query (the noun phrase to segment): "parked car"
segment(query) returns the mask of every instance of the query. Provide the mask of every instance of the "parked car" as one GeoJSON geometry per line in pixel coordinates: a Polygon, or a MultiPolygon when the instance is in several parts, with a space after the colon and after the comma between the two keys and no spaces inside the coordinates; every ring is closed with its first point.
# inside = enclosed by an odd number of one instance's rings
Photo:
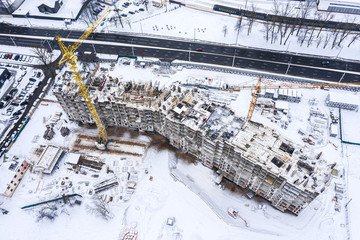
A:
{"type": "Polygon", "coordinates": [[[19,103],[14,101],[9,105],[14,106],[19,106],[19,103]]]}
{"type": "Polygon", "coordinates": [[[24,101],[20,103],[20,106],[24,106],[28,104],[28,100],[24,100],[24,101]]]}
{"type": "Polygon", "coordinates": [[[322,61],[321,64],[324,65],[329,65],[330,62],[328,61],[322,61]]]}
{"type": "Polygon", "coordinates": [[[202,52],[204,50],[201,48],[196,48],[196,51],[198,51],[202,52]]]}
{"type": "Polygon", "coordinates": [[[19,110],[15,112],[14,111],[13,116],[17,116],[22,114],[22,110],[19,110]]]}

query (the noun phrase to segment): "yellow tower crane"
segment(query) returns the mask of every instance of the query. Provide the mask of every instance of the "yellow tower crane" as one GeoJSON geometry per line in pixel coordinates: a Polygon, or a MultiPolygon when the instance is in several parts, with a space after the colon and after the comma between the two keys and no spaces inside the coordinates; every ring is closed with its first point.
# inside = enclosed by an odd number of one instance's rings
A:
{"type": "Polygon", "coordinates": [[[59,36],[55,36],[59,44],[61,51],[63,55],[61,61],[60,59],[59,65],[66,62],[79,89],[79,91],[83,98],[86,104],[97,127],[99,134],[99,142],[95,145],[100,149],[106,149],[106,145],[109,143],[106,130],[101,120],[93,102],[91,98],[88,90],[85,84],[77,67],[77,57],[74,53],[77,48],[83,43],[92,32],[94,32],[97,27],[111,11],[111,9],[107,8],[94,23],[90,26],[88,28],[73,45],[65,46],[63,41],[61,40],[59,36]]]}
{"type": "Polygon", "coordinates": [[[260,93],[261,87],[261,77],[260,77],[255,87],[255,90],[252,95],[252,99],[250,105],[246,120],[247,122],[251,121],[252,116],[255,108],[258,95],[260,93]]]}

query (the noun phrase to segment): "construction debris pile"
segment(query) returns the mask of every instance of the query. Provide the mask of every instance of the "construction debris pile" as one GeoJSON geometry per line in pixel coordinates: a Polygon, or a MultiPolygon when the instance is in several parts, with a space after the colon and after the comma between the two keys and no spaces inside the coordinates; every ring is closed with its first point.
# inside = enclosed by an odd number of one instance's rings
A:
{"type": "MultiPolygon", "coordinates": [[[[126,127],[146,132],[156,132],[168,138],[171,145],[184,152],[195,157],[206,166],[220,170],[222,176],[266,199],[276,208],[282,211],[288,210],[297,215],[317,196],[323,191],[331,179],[330,169],[327,163],[307,146],[298,146],[282,136],[274,130],[253,122],[246,123],[240,118],[235,116],[234,112],[225,105],[209,101],[208,95],[204,89],[175,83],[167,88],[160,90],[159,84],[126,82],[122,82],[107,76],[101,88],[88,85],[95,106],[105,126],[117,126],[126,127]]],[[[87,124],[94,124],[84,101],[77,93],[77,86],[62,78],[56,82],[54,93],[69,118],[87,124]]]]}

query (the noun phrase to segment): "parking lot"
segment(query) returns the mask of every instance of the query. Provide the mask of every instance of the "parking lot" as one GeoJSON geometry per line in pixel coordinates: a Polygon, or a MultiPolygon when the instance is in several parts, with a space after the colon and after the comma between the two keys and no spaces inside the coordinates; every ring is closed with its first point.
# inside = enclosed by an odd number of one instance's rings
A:
{"type": "Polygon", "coordinates": [[[1,147],[5,147],[9,146],[11,142],[15,140],[25,122],[29,117],[27,116],[30,109],[37,103],[39,94],[43,86],[42,81],[45,77],[43,71],[39,69],[36,69],[30,65],[34,60],[34,56],[9,53],[0,53],[0,68],[8,70],[11,74],[11,76],[2,87],[0,94],[0,119],[1,147]]]}
{"type": "MultiPolygon", "coordinates": [[[[119,14],[122,18],[127,18],[138,13],[144,12],[145,11],[145,7],[142,0],[135,0],[133,1],[128,1],[120,2],[120,1],[116,3],[119,14]]],[[[90,6],[90,8],[95,16],[99,15],[105,8],[106,10],[106,5],[95,1],[90,6]]],[[[107,20],[111,21],[111,18],[107,20]]]]}

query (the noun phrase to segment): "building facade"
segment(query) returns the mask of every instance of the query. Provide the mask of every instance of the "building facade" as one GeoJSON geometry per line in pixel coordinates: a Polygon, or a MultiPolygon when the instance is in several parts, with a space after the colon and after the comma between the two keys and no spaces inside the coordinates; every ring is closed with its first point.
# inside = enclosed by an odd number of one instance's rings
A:
{"type": "Polygon", "coordinates": [[[323,11],[336,12],[345,13],[356,14],[360,14],[360,2],[357,0],[317,0],[318,8],[318,10],[323,11]]]}

